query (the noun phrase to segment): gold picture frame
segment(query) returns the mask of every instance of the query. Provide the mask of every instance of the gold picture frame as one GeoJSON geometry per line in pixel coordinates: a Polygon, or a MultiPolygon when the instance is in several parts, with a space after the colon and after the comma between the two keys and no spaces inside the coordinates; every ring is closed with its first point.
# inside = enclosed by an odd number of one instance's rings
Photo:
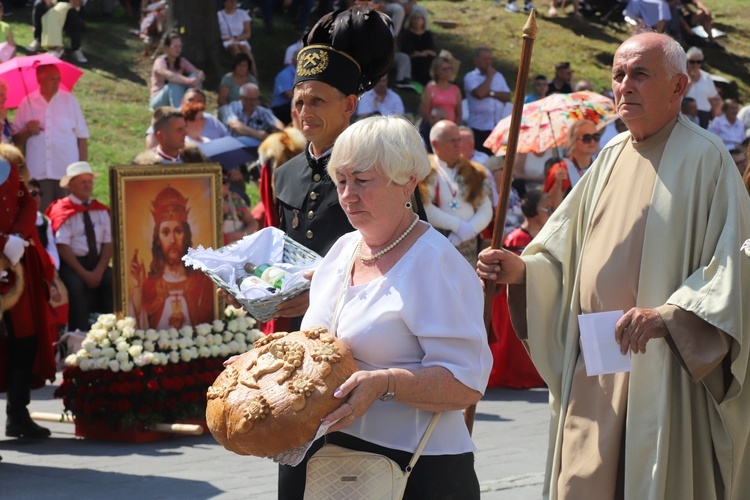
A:
{"type": "Polygon", "coordinates": [[[145,165],[110,166],[110,191],[114,253],[114,301],[116,314],[135,317],[137,329],[169,329],[209,322],[220,317],[221,308],[213,282],[199,270],[185,267],[181,259],[187,248],[199,246],[217,248],[223,244],[222,223],[221,168],[218,164],[145,165]]]}

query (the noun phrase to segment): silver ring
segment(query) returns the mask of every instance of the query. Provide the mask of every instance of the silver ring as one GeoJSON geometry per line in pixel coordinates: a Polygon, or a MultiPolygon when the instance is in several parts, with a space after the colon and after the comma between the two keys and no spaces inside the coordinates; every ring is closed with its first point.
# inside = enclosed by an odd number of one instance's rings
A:
{"type": "Polygon", "coordinates": [[[353,414],[355,410],[355,406],[354,405],[351,401],[347,401],[346,403],[351,409],[353,414]]]}

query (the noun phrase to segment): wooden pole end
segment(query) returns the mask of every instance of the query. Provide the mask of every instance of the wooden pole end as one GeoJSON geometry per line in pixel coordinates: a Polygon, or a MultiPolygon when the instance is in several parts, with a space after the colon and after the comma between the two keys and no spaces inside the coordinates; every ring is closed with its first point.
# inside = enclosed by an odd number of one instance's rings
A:
{"type": "Polygon", "coordinates": [[[535,7],[530,13],[526,23],[523,28],[523,38],[528,38],[534,40],[536,36],[537,32],[536,13],[535,7]]]}

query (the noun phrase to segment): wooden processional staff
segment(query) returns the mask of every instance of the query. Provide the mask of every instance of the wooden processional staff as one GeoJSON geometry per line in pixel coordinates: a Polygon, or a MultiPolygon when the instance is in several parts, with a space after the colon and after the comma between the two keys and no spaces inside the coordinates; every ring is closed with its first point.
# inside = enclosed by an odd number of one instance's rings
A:
{"type": "MultiPolygon", "coordinates": [[[[494,217],[494,228],[492,234],[491,248],[501,248],[503,239],[505,223],[510,194],[513,166],[514,165],[524,102],[524,91],[528,77],[534,42],[537,34],[536,15],[536,10],[533,8],[523,29],[523,37],[521,56],[516,82],[508,139],[501,181],[499,188],[499,198],[494,217]]],[[[496,341],[491,322],[493,300],[495,295],[495,280],[486,280],[484,284],[485,295],[484,310],[484,319],[489,343],[496,341]]],[[[476,409],[476,405],[472,405],[465,410],[465,421],[470,434],[472,433],[476,409]]]]}

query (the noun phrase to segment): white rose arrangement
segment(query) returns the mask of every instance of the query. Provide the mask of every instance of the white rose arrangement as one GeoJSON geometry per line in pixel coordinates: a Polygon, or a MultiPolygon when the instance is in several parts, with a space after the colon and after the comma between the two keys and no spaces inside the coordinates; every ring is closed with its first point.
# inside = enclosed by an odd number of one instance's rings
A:
{"type": "Polygon", "coordinates": [[[100,369],[107,369],[116,372],[120,370],[127,371],[135,366],[142,367],[148,365],[164,365],[168,363],[187,362],[194,359],[224,356],[246,352],[262,334],[259,330],[255,329],[256,322],[245,310],[228,306],[225,311],[226,321],[216,320],[211,324],[183,327],[179,330],[172,328],[167,330],[135,329],[135,319],[129,316],[118,320],[114,314],[100,315],[83,342],[79,351],[66,357],[65,364],[70,367],[78,367],[84,371],[100,369]]]}
{"type": "Polygon", "coordinates": [[[54,395],[63,399],[65,411],[73,414],[77,425],[94,425],[105,421],[113,430],[138,429],[156,422],[176,422],[205,418],[206,390],[223,369],[223,361],[231,355],[246,352],[263,334],[255,328],[257,322],[244,311],[230,306],[225,311],[226,321],[216,320],[212,323],[160,330],[135,328],[135,319],[131,317],[119,319],[113,314],[101,315],[88,333],[79,350],[65,359],[67,367],[63,373],[63,381],[54,395]]]}

